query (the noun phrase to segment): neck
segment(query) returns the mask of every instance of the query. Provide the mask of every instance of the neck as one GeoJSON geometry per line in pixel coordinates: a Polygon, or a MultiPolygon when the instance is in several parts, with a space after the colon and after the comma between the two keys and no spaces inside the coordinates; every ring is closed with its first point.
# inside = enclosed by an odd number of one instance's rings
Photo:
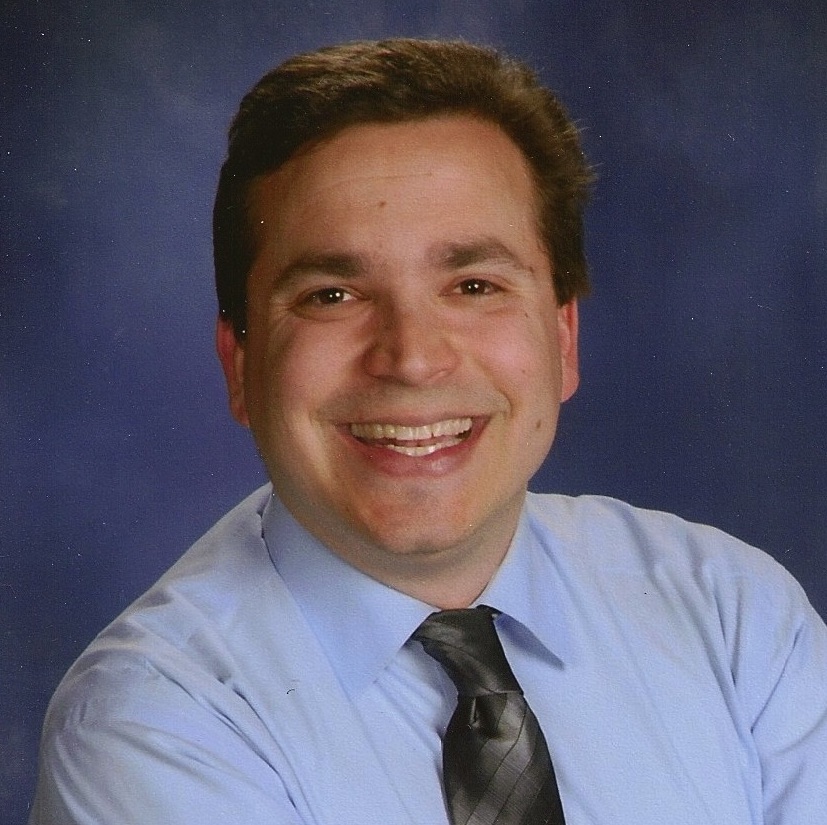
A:
{"type": "Polygon", "coordinates": [[[496,573],[505,557],[515,533],[522,506],[522,499],[519,504],[482,526],[460,541],[447,546],[411,546],[395,550],[363,542],[357,547],[346,548],[327,545],[344,560],[372,578],[399,591],[439,609],[454,609],[468,607],[480,596],[496,573]]]}
{"type": "Polygon", "coordinates": [[[473,603],[485,589],[501,565],[516,531],[525,498],[524,489],[487,514],[480,523],[469,525],[465,531],[456,530],[457,524],[441,525],[438,521],[428,522],[427,508],[420,508],[419,520],[407,516],[394,523],[392,512],[389,521],[381,522],[378,534],[373,531],[350,529],[341,518],[325,518],[325,512],[310,511],[285,497],[280,500],[298,523],[344,562],[375,580],[411,597],[440,609],[464,608],[473,603]]]}
{"type": "Polygon", "coordinates": [[[505,554],[504,551],[497,564],[483,566],[477,565],[468,570],[456,570],[441,572],[436,570],[422,571],[413,571],[408,575],[400,575],[399,570],[392,576],[380,577],[368,571],[364,571],[391,587],[438,609],[456,609],[468,607],[479,597],[495,574],[505,554]]]}

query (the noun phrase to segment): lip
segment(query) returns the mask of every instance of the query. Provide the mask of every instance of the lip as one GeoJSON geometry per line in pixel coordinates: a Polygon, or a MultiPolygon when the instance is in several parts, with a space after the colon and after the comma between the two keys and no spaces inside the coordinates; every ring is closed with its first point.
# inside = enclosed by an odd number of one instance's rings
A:
{"type": "Polygon", "coordinates": [[[488,417],[447,414],[423,419],[419,416],[415,424],[409,417],[404,422],[392,417],[382,417],[369,422],[350,422],[337,428],[354,451],[376,471],[394,476],[442,474],[455,468],[471,454],[488,422],[488,417]],[[363,440],[352,432],[351,425],[356,424],[357,432],[362,428],[376,427],[387,424],[392,421],[394,426],[412,429],[429,428],[439,423],[461,421],[470,423],[461,438],[452,436],[436,436],[447,442],[445,446],[434,445],[434,438],[400,438],[395,446],[389,446],[390,439],[363,440]],[[413,450],[418,444],[422,450],[413,450]]]}

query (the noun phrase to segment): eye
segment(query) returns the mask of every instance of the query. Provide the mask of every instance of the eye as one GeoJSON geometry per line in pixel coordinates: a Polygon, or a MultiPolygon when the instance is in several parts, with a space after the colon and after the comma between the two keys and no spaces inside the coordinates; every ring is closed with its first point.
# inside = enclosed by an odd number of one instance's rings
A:
{"type": "Polygon", "coordinates": [[[318,306],[332,306],[340,304],[354,297],[346,290],[340,287],[325,287],[309,294],[304,300],[305,303],[318,306]]]}
{"type": "Polygon", "coordinates": [[[498,291],[496,286],[488,280],[477,278],[470,278],[462,281],[457,285],[457,290],[460,294],[468,296],[479,296],[488,295],[498,291]]]}

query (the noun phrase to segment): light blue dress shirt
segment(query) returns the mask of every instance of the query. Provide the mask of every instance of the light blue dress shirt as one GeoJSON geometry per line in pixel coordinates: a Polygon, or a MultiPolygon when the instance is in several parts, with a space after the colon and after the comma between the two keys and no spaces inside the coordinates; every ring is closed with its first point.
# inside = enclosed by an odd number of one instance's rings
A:
{"type": "MultiPolygon", "coordinates": [[[[299,825],[446,825],[440,782],[441,737],[456,703],[456,691],[439,666],[409,636],[433,608],[370,579],[336,557],[303,530],[265,487],[226,516],[143,597],[101,634],[68,673],[51,704],[46,721],[32,825],[80,823],[299,825]]],[[[827,820],[827,631],[796,583],[770,558],[717,531],[600,497],[529,496],[507,559],[478,601],[503,611],[497,623],[506,653],[548,740],[569,825],[811,825],[827,820]]]]}

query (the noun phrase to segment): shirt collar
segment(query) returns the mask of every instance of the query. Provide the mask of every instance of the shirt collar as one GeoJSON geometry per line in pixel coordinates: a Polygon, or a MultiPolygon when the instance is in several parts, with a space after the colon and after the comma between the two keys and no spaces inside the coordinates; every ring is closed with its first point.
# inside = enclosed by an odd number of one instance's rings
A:
{"type": "Polygon", "coordinates": [[[506,558],[486,588],[474,604],[487,604],[515,621],[531,634],[541,645],[562,663],[572,657],[572,643],[565,614],[555,593],[561,592],[554,585],[561,578],[549,551],[539,539],[536,528],[524,506],[519,523],[506,558]]]}
{"type": "MultiPolygon", "coordinates": [[[[345,562],[296,522],[274,493],[263,512],[263,534],[272,562],[283,579],[324,650],[346,692],[353,697],[372,683],[396,655],[422,621],[434,610],[432,606],[378,582],[345,562]]],[[[524,513],[506,558],[496,574],[475,604],[487,604],[514,620],[554,655],[563,661],[569,652],[568,636],[562,616],[550,595],[548,586],[551,563],[546,552],[536,538],[524,513]]]]}
{"type": "Polygon", "coordinates": [[[273,563],[289,589],[324,650],[346,692],[352,696],[368,686],[399,651],[420,623],[433,611],[432,607],[375,580],[343,561],[294,520],[277,496],[272,495],[263,513],[263,534],[273,563]]]}

